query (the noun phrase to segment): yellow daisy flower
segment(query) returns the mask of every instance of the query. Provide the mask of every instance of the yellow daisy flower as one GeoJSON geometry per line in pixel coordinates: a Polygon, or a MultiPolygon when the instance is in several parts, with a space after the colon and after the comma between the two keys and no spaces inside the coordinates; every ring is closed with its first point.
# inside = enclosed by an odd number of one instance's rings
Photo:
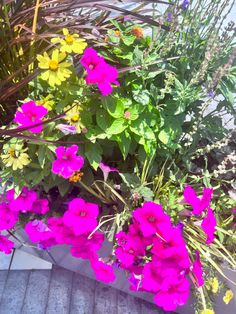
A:
{"type": "Polygon", "coordinates": [[[205,309],[207,310],[203,310],[199,313],[202,314],[215,314],[214,310],[210,309],[205,309]]]}
{"type": "Polygon", "coordinates": [[[223,298],[223,302],[224,300],[225,304],[229,304],[229,302],[233,299],[234,295],[235,294],[231,291],[233,290],[227,290],[223,298]]]}
{"type": "Polygon", "coordinates": [[[61,45],[60,50],[63,52],[71,53],[73,52],[78,54],[82,54],[87,45],[86,41],[83,39],[79,39],[78,40],[79,36],[78,34],[70,34],[68,30],[69,29],[63,28],[63,38],[57,37],[52,39],[51,42],[55,43],[59,42],[61,45]]]}
{"type": "Polygon", "coordinates": [[[82,124],[80,116],[80,112],[82,111],[82,108],[79,104],[73,107],[68,111],[66,111],[70,108],[66,107],[65,109],[66,113],[66,116],[64,118],[69,124],[75,126],[77,130],[77,133],[81,133],[82,129],[86,127],[82,124]]]}
{"type": "Polygon", "coordinates": [[[60,85],[64,81],[71,75],[71,71],[67,68],[71,66],[72,64],[68,62],[63,61],[66,57],[66,53],[62,52],[61,51],[60,53],[58,49],[55,49],[52,53],[51,59],[49,56],[45,51],[43,55],[39,55],[38,54],[37,59],[39,62],[38,67],[46,71],[41,74],[41,78],[44,80],[48,81],[49,85],[53,87],[56,85],[60,85]]]}
{"type": "Polygon", "coordinates": [[[38,105],[42,105],[50,111],[53,109],[54,109],[55,104],[54,100],[51,100],[55,97],[51,94],[47,95],[46,97],[42,97],[42,99],[36,101],[37,106],[38,105]]]}
{"type": "Polygon", "coordinates": [[[12,168],[14,171],[18,169],[24,169],[22,168],[30,163],[29,155],[26,153],[25,152],[29,149],[27,148],[23,148],[23,145],[18,143],[8,143],[3,146],[3,154],[1,154],[1,158],[3,163],[6,167],[12,167],[12,168]]]}
{"type": "Polygon", "coordinates": [[[212,291],[212,292],[216,294],[219,290],[219,282],[217,277],[214,277],[211,283],[212,291]]]}

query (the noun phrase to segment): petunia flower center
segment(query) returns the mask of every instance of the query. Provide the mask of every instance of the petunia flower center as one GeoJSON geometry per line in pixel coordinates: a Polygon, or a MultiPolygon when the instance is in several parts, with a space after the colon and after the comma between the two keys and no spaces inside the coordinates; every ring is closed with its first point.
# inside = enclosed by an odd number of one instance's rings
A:
{"type": "Polygon", "coordinates": [[[36,118],[36,116],[34,115],[31,116],[31,121],[34,122],[35,122],[36,118]]]}
{"type": "Polygon", "coordinates": [[[62,158],[64,160],[68,160],[70,158],[66,155],[63,155],[62,158]]]}
{"type": "Polygon", "coordinates": [[[93,64],[89,64],[89,66],[88,66],[90,70],[93,70],[95,66],[93,64]]]}
{"type": "Polygon", "coordinates": [[[55,60],[50,60],[49,62],[49,66],[48,64],[50,70],[55,71],[58,69],[59,65],[59,63],[55,60]]]}
{"type": "Polygon", "coordinates": [[[66,37],[65,35],[65,40],[68,45],[72,45],[74,41],[74,37],[71,35],[67,35],[66,37]]]}
{"type": "Polygon", "coordinates": [[[148,219],[149,222],[155,222],[156,220],[157,219],[153,216],[149,216],[148,219]]]}
{"type": "Polygon", "coordinates": [[[74,114],[71,118],[71,122],[73,122],[74,123],[79,121],[79,114],[74,114]]]}
{"type": "Polygon", "coordinates": [[[80,214],[81,217],[85,217],[86,216],[86,212],[85,211],[81,211],[80,214]]]}

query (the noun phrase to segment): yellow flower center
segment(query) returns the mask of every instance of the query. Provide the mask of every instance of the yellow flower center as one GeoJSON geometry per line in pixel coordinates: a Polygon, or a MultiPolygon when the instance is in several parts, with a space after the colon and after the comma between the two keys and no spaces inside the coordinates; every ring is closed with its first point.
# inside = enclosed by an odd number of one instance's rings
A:
{"type": "Polygon", "coordinates": [[[71,118],[71,122],[73,122],[74,123],[79,121],[79,114],[74,114],[71,118]]]}
{"type": "Polygon", "coordinates": [[[74,41],[74,37],[71,35],[67,35],[66,37],[65,35],[65,40],[68,45],[72,45],[74,41]]]}
{"type": "Polygon", "coordinates": [[[116,30],[115,33],[116,36],[119,37],[121,36],[121,32],[118,30],[116,30]]]}
{"type": "Polygon", "coordinates": [[[58,69],[59,65],[59,63],[55,60],[50,60],[49,63],[49,69],[53,71],[56,71],[58,69]]]}
{"type": "Polygon", "coordinates": [[[15,149],[11,149],[7,152],[12,156],[10,157],[16,158],[15,149]]]}

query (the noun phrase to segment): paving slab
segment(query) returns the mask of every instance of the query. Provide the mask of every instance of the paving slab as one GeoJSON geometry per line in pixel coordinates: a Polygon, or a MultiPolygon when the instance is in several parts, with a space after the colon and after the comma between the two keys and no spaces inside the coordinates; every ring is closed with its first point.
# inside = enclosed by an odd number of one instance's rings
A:
{"type": "Polygon", "coordinates": [[[54,267],[52,270],[51,279],[50,284],[48,301],[46,309],[45,314],[69,314],[70,312],[70,303],[72,291],[72,278],[74,275],[74,273],[65,269],[54,267]]]}
{"type": "Polygon", "coordinates": [[[30,273],[29,271],[25,270],[19,271],[15,270],[11,270],[7,275],[7,279],[4,286],[4,290],[2,294],[0,305],[0,314],[21,314],[26,291],[29,279],[30,273]]]}
{"type": "Polygon", "coordinates": [[[22,310],[22,314],[44,314],[46,309],[46,306],[48,301],[49,289],[51,277],[51,271],[49,270],[35,270],[30,272],[30,274],[26,292],[23,306],[22,310]]]}

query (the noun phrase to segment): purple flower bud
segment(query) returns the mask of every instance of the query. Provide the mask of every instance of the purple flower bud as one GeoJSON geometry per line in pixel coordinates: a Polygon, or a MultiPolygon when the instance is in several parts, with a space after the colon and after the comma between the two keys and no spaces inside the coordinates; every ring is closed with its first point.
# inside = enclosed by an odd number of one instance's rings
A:
{"type": "Polygon", "coordinates": [[[166,21],[170,23],[172,22],[173,18],[173,14],[170,12],[168,12],[167,15],[166,21]]]}
{"type": "Polygon", "coordinates": [[[182,10],[185,10],[183,11],[187,10],[188,6],[189,6],[190,2],[189,0],[184,0],[181,4],[182,10]]]}
{"type": "Polygon", "coordinates": [[[208,92],[208,96],[212,98],[214,97],[214,93],[213,90],[211,90],[208,92]]]}
{"type": "Polygon", "coordinates": [[[58,129],[66,135],[71,134],[76,134],[77,132],[76,127],[71,125],[64,124],[60,124],[55,127],[58,129]]]}
{"type": "Polygon", "coordinates": [[[104,181],[107,181],[108,175],[111,172],[118,172],[119,174],[119,170],[117,168],[111,167],[107,165],[102,162],[99,163],[99,167],[102,171],[104,176],[104,181]]]}

